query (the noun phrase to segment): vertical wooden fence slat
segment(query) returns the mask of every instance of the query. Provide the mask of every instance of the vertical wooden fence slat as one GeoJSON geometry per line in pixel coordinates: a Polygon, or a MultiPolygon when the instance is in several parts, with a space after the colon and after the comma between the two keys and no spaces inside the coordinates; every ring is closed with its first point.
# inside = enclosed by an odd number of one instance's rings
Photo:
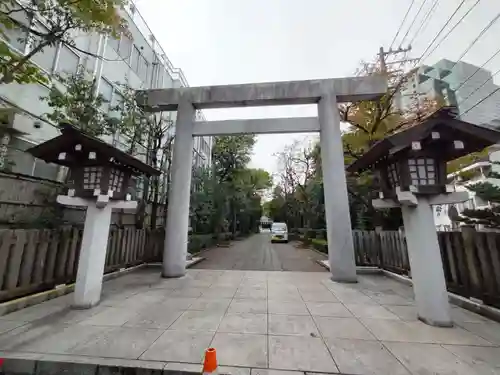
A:
{"type": "Polygon", "coordinates": [[[139,254],[139,247],[141,230],[135,230],[134,232],[133,230],[134,238],[133,244],[134,248],[133,255],[133,259],[132,264],[136,264],[138,260],[139,254]]]}
{"type": "Polygon", "coordinates": [[[452,251],[456,256],[456,261],[458,273],[458,277],[459,283],[458,285],[459,289],[458,293],[469,298],[470,294],[470,277],[466,266],[465,253],[464,247],[462,241],[462,233],[458,232],[450,232],[453,239],[452,244],[453,244],[452,251]]]}
{"type": "Polygon", "coordinates": [[[71,242],[71,230],[66,228],[62,230],[61,242],[59,245],[56,261],[56,279],[58,283],[65,283],[65,277],[66,265],[70,246],[71,242]]]}
{"type": "Polygon", "coordinates": [[[362,239],[363,245],[362,262],[364,266],[370,266],[371,264],[372,253],[373,251],[371,241],[371,232],[369,231],[363,231],[363,234],[362,239]]]}
{"type": "Polygon", "coordinates": [[[446,247],[445,237],[443,236],[443,232],[438,232],[438,241],[440,249],[443,266],[443,268],[445,279],[446,285],[448,285],[452,280],[450,262],[448,258],[448,255],[446,247]]]}
{"type": "Polygon", "coordinates": [[[15,289],[18,285],[19,279],[22,259],[25,249],[27,237],[25,230],[15,230],[15,245],[9,258],[8,265],[6,284],[6,289],[15,289]]]}
{"type": "Polygon", "coordinates": [[[116,237],[117,233],[116,229],[111,228],[109,234],[109,238],[106,257],[105,269],[108,269],[112,267],[112,260],[114,248],[116,244],[116,237]]]}
{"type": "Polygon", "coordinates": [[[478,232],[476,235],[476,246],[479,264],[479,268],[481,273],[481,288],[483,297],[481,299],[484,301],[490,301],[494,299],[496,295],[497,291],[495,280],[493,273],[492,263],[490,254],[487,252],[486,237],[486,233],[482,232],[478,232]]]}
{"type": "Polygon", "coordinates": [[[118,231],[119,236],[118,241],[118,245],[117,250],[115,254],[115,258],[113,264],[114,265],[118,265],[122,263],[122,258],[124,254],[125,248],[125,243],[124,230],[120,228],[118,231]]]}
{"type": "Polygon", "coordinates": [[[139,254],[140,262],[143,263],[145,258],[145,250],[146,238],[146,234],[147,230],[141,230],[140,243],[140,250],[139,254]]]}
{"type": "Polygon", "coordinates": [[[38,243],[34,270],[33,273],[33,282],[37,284],[41,284],[45,281],[44,278],[44,271],[46,266],[47,256],[47,252],[49,247],[51,231],[52,230],[44,229],[40,232],[38,243]]]}
{"type": "Polygon", "coordinates": [[[465,254],[465,259],[466,263],[467,273],[470,279],[470,291],[474,297],[481,298],[481,282],[480,273],[476,258],[476,252],[475,239],[476,231],[472,228],[462,227],[462,235],[465,254]]]}
{"type": "Polygon", "coordinates": [[[383,232],[379,233],[378,234],[380,244],[380,248],[381,266],[384,268],[386,268],[387,262],[387,255],[385,251],[385,241],[383,232]]]}
{"type": "Polygon", "coordinates": [[[443,245],[445,249],[447,256],[448,265],[451,279],[451,283],[457,286],[459,285],[458,270],[456,266],[455,255],[453,251],[452,241],[451,236],[451,232],[441,232],[440,234],[443,241],[443,245]]]}
{"type": "Polygon", "coordinates": [[[20,281],[19,286],[25,287],[30,285],[33,274],[35,264],[35,260],[38,242],[39,241],[40,233],[38,230],[30,230],[26,231],[27,241],[24,254],[22,258],[21,268],[20,275],[20,281]]]}
{"type": "Polygon", "coordinates": [[[357,265],[361,265],[360,257],[360,253],[362,252],[361,248],[360,237],[360,231],[356,230],[354,231],[353,232],[353,241],[354,249],[355,261],[357,265]]]}
{"type": "Polygon", "coordinates": [[[491,259],[494,279],[496,283],[496,289],[500,291],[500,268],[499,247],[497,246],[500,236],[496,233],[487,233],[486,237],[487,241],[488,252],[489,252],[491,259]]]}
{"type": "Polygon", "coordinates": [[[78,271],[79,262],[83,237],[83,229],[79,228],[78,229],[78,238],[75,256],[73,272],[72,280],[76,280],[78,271]]]}
{"type": "Polygon", "coordinates": [[[0,230],[0,289],[2,290],[6,289],[5,284],[5,277],[8,271],[8,262],[12,246],[15,242],[15,234],[14,230],[4,229],[6,230],[0,230]]]}
{"type": "Polygon", "coordinates": [[[125,231],[125,255],[123,264],[119,265],[122,267],[126,267],[125,266],[130,263],[131,251],[131,230],[128,228],[126,228],[125,231]]]}
{"type": "Polygon", "coordinates": [[[373,265],[382,267],[381,260],[382,256],[381,255],[381,247],[379,234],[374,231],[372,231],[370,235],[371,240],[370,241],[373,250],[371,254],[371,262],[373,265]]]}
{"type": "Polygon", "coordinates": [[[46,267],[45,280],[47,282],[53,282],[55,279],[56,262],[57,258],[59,245],[61,237],[61,230],[55,230],[51,232],[50,243],[48,250],[47,263],[46,267]]]}
{"type": "Polygon", "coordinates": [[[67,261],[65,274],[66,278],[66,281],[73,281],[73,277],[76,275],[75,264],[75,260],[77,256],[78,247],[79,243],[79,232],[77,228],[72,228],[69,234],[70,236],[70,242],[67,261]]]}
{"type": "Polygon", "coordinates": [[[131,229],[129,229],[129,235],[128,240],[129,244],[128,259],[126,266],[129,266],[133,264],[134,251],[135,243],[134,245],[135,239],[135,230],[131,229]]]}

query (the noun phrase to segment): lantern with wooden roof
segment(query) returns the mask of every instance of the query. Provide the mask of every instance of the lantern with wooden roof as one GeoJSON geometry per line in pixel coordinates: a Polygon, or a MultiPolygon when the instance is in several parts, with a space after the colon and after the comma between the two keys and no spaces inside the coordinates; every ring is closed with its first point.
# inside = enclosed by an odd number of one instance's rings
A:
{"type": "Polygon", "coordinates": [[[131,188],[132,177],[138,175],[159,175],[160,171],[148,165],[128,154],[98,139],[84,133],[69,124],[61,124],[61,135],[28,150],[32,155],[49,163],[53,163],[68,167],[70,171],[68,191],[68,196],[86,198],[107,196],[109,200],[131,200],[129,192],[131,188]]]}
{"type": "Polygon", "coordinates": [[[446,185],[446,165],[449,161],[482,149],[500,141],[500,132],[459,120],[456,115],[455,107],[444,107],[417,122],[409,123],[399,131],[376,143],[359,159],[347,167],[348,172],[359,172],[373,168],[379,175],[381,191],[380,198],[395,198],[398,192],[408,191],[418,195],[429,195],[447,193],[453,191],[452,187],[446,185]]]}

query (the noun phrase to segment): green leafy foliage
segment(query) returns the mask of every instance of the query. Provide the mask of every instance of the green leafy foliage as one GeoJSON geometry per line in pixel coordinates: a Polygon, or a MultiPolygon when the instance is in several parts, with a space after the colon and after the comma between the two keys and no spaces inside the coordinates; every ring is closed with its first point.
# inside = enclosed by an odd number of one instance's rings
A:
{"type": "Polygon", "coordinates": [[[19,53],[13,50],[4,42],[0,42],[0,83],[9,83],[14,82],[22,84],[39,82],[48,83],[48,77],[35,65],[29,60],[35,55],[41,53],[48,47],[54,47],[61,43],[68,45],[85,54],[92,54],[78,48],[75,42],[75,33],[82,32],[86,33],[107,34],[117,38],[122,32],[127,32],[126,23],[120,14],[121,10],[126,4],[126,0],[27,0],[23,1],[9,0],[3,0],[0,4],[0,37],[11,44],[29,46],[27,54],[19,53]],[[37,19],[42,21],[42,23],[32,21],[37,19]]]}
{"type": "MultiPolygon", "coordinates": [[[[499,186],[488,181],[489,182],[480,182],[466,186],[469,190],[473,192],[484,201],[489,201],[492,207],[481,209],[465,209],[462,213],[461,221],[470,225],[483,225],[490,228],[500,228],[500,188],[499,186]]],[[[488,176],[489,178],[500,179],[500,174],[492,170],[488,176]]],[[[500,165],[500,162],[494,162],[493,165],[500,165]]]]}
{"type": "Polygon", "coordinates": [[[215,138],[212,153],[212,169],[194,169],[193,174],[190,213],[191,217],[191,225],[195,233],[221,233],[229,231],[233,233],[249,233],[254,231],[262,214],[261,199],[262,192],[271,186],[271,178],[267,171],[259,169],[252,169],[247,167],[255,140],[253,135],[242,135],[240,136],[224,136],[215,138]]]}
{"type": "Polygon", "coordinates": [[[57,80],[63,85],[62,89],[58,83],[53,84],[48,95],[49,96],[39,98],[47,103],[53,111],[44,115],[51,122],[58,124],[65,122],[71,123],[72,125],[93,136],[99,136],[105,134],[110,134],[112,123],[110,117],[101,109],[105,101],[103,96],[96,91],[96,83],[92,76],[81,68],[77,74],[61,74],[57,75],[57,80]]]}

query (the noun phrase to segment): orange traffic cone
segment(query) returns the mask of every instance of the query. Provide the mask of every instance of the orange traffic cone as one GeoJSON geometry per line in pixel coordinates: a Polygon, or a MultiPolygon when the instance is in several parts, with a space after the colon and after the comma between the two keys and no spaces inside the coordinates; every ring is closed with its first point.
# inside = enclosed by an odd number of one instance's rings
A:
{"type": "Polygon", "coordinates": [[[203,367],[203,374],[206,375],[212,374],[217,374],[217,368],[216,349],[214,348],[207,348],[205,352],[205,357],[203,367]]]}

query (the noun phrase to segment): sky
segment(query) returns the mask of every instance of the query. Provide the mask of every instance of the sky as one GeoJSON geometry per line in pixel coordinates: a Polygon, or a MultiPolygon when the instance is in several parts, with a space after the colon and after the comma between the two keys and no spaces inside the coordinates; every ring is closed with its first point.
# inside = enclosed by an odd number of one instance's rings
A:
{"type": "MultiPolygon", "coordinates": [[[[388,49],[412,0],[206,0],[136,0],[137,7],[173,64],[184,71],[190,86],[217,85],[274,81],[332,78],[351,76],[363,61],[373,61],[381,46],[388,49]]],[[[416,0],[403,28],[394,45],[396,49],[422,5],[422,9],[404,41],[404,47],[414,38],[412,50],[407,57],[419,57],[462,0],[439,0],[426,26],[416,33],[427,12],[432,6],[435,0],[416,0]]],[[[422,63],[431,64],[443,58],[458,59],[478,34],[500,11],[500,2],[496,0],[480,0],[479,4],[433,54],[422,63]]],[[[212,110],[203,110],[207,120],[254,118],[316,116],[317,112],[314,106],[261,107],[212,110]]],[[[278,162],[273,155],[296,139],[301,140],[306,136],[302,134],[258,136],[251,163],[252,167],[263,168],[275,174],[278,162]]],[[[499,49],[500,24],[499,20],[461,60],[481,66],[499,49]]],[[[477,0],[467,0],[445,31],[443,36],[477,0]]],[[[484,67],[495,71],[500,68],[500,56],[496,56],[484,67]]]]}

